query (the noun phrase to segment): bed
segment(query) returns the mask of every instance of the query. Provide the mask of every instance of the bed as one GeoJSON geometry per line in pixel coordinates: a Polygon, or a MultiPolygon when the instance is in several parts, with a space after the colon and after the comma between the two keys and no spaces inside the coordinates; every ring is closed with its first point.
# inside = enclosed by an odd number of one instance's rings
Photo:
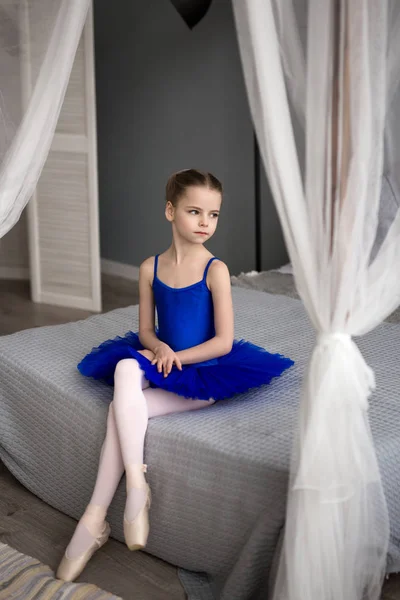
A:
{"type": "MultiPolygon", "coordinates": [[[[265,277],[235,279],[233,293],[236,318],[236,338],[245,338],[274,352],[284,353],[296,361],[295,366],[269,386],[217,404],[203,411],[156,418],[150,421],[145,446],[145,459],[149,466],[148,478],[153,494],[150,537],[146,551],[180,567],[180,576],[190,600],[265,600],[268,596],[285,518],[285,501],[292,436],[296,421],[301,381],[314,340],[314,333],[300,301],[296,298],[291,275],[271,274],[265,277]]],[[[107,406],[113,391],[103,384],[80,377],[75,364],[92,347],[105,339],[138,327],[138,307],[129,307],[74,323],[23,331],[0,339],[0,458],[21,483],[46,502],[74,518],[79,518],[90,497],[105,429],[107,406]]],[[[357,342],[369,364],[375,369],[378,387],[371,401],[370,417],[390,513],[391,535],[387,566],[388,572],[400,571],[400,476],[397,469],[400,425],[399,393],[400,389],[400,326],[387,322],[357,342]]],[[[109,512],[113,537],[123,541],[122,520],[125,493],[123,479],[109,512]]]]}

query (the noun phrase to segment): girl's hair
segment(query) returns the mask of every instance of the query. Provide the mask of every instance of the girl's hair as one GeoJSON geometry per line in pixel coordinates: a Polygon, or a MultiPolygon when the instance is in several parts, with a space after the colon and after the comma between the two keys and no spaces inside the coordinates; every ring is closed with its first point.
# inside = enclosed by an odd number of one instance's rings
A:
{"type": "Polygon", "coordinates": [[[204,172],[194,169],[187,169],[171,174],[166,185],[166,202],[170,202],[175,207],[180,197],[182,197],[188,188],[196,186],[205,187],[209,189],[214,190],[222,194],[223,190],[221,182],[213,175],[208,172],[204,172]]]}

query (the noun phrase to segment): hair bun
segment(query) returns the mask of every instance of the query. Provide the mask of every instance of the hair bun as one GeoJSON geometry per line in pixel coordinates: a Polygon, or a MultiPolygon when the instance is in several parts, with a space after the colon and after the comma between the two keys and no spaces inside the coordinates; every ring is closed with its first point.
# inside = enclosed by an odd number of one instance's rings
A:
{"type": "Polygon", "coordinates": [[[205,187],[209,189],[217,191],[222,194],[222,184],[215,176],[208,172],[204,172],[193,168],[184,169],[174,173],[168,179],[166,187],[166,202],[171,202],[171,204],[175,206],[179,198],[186,192],[187,188],[196,186],[201,187],[205,187]]]}

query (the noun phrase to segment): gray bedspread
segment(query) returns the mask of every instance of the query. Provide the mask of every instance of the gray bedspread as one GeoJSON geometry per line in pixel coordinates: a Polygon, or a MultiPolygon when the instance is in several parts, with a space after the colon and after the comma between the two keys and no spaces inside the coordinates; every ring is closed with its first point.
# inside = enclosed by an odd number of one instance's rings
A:
{"type": "MultiPolygon", "coordinates": [[[[182,577],[190,599],[255,600],[267,598],[269,574],[285,515],[285,501],[292,433],[295,425],[301,379],[313,344],[314,334],[300,302],[294,298],[235,288],[233,292],[236,315],[236,337],[245,338],[274,352],[281,352],[295,359],[296,365],[271,385],[198,412],[156,418],[150,421],[146,442],[146,461],[149,466],[148,479],[152,489],[151,528],[147,551],[182,568],[182,577]]],[[[0,458],[23,484],[45,501],[75,518],[79,517],[90,497],[105,429],[107,403],[113,397],[111,388],[80,376],[75,365],[86,352],[103,340],[137,327],[137,307],[130,307],[75,323],[24,331],[0,339],[0,458]]],[[[378,389],[371,402],[370,415],[389,507],[392,529],[387,571],[400,570],[400,480],[397,467],[400,446],[399,369],[400,327],[386,323],[358,342],[362,351],[376,372],[378,389]]],[[[123,480],[109,512],[114,537],[121,540],[124,491],[123,480]]]]}

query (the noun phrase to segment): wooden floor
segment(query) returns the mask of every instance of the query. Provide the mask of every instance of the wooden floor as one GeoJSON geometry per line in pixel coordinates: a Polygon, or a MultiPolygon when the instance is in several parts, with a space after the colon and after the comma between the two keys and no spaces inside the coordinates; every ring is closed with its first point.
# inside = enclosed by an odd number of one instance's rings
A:
{"type": "MultiPolygon", "coordinates": [[[[14,281],[0,280],[0,335],[10,334],[24,329],[49,325],[53,325],[83,319],[92,314],[91,312],[82,310],[32,303],[30,299],[29,281],[14,281]]],[[[138,282],[130,282],[122,278],[108,276],[103,278],[102,286],[103,312],[107,312],[114,309],[138,303],[138,282]]]]}
{"type": "MultiPolygon", "coordinates": [[[[21,552],[35,557],[55,570],[76,525],[75,521],[47,505],[23,487],[0,462],[0,540],[21,552]]],[[[125,545],[115,540],[109,540],[105,546],[93,557],[87,568],[78,580],[96,584],[101,588],[120,596],[125,600],[184,600],[186,596],[178,578],[176,568],[156,558],[141,552],[130,552],[125,545]]],[[[21,281],[0,281],[0,335],[10,334],[22,329],[63,323],[84,318],[92,314],[86,311],[34,304],[30,300],[29,283],[21,281]]],[[[103,311],[138,303],[138,284],[114,277],[106,277],[103,282],[103,311]]]]}
{"type": "MultiPolygon", "coordinates": [[[[25,489],[0,463],[0,541],[7,543],[19,551],[32,556],[55,569],[75,526],[75,521],[50,507],[25,489]]],[[[111,539],[92,559],[79,580],[93,583],[104,589],[121,596],[125,600],[184,600],[186,596],[178,578],[176,568],[142,552],[129,552],[125,545],[111,539]]],[[[57,324],[84,318],[90,314],[85,311],[34,304],[30,301],[28,282],[0,281],[0,335],[10,334],[21,329],[57,324]]],[[[103,312],[138,302],[138,285],[116,277],[104,277],[103,282],[103,312]]],[[[400,576],[392,576],[385,583],[382,600],[400,600],[400,576]]]]}

